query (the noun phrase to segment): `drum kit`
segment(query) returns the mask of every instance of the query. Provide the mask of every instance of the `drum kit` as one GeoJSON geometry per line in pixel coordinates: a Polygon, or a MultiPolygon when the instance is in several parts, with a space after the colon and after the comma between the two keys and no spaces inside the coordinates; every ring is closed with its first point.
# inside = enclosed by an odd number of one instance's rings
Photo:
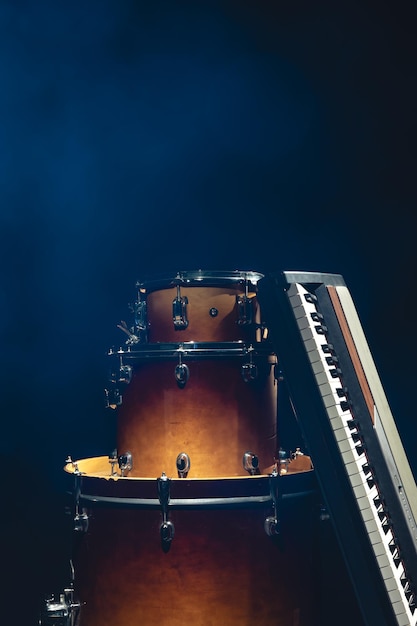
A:
{"type": "Polygon", "coordinates": [[[278,357],[268,340],[268,330],[257,295],[257,283],[264,275],[251,271],[182,271],[170,276],[155,276],[137,283],[136,301],[130,306],[131,323],[120,322],[124,346],[108,350],[108,383],[105,392],[106,406],[117,414],[117,438],[114,451],[104,456],[66,461],[64,471],[70,487],[74,523],[71,577],[67,589],[46,599],[38,623],[62,626],[211,626],[241,626],[245,624],[300,626],[314,624],[316,567],[314,534],[319,502],[311,458],[299,450],[287,454],[280,449],[278,403],[280,380],[278,357]]]}

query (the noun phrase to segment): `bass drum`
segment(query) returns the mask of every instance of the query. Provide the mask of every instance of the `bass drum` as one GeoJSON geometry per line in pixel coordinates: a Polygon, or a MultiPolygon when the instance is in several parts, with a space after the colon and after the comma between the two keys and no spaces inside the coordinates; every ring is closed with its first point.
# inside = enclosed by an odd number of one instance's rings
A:
{"type": "MultiPolygon", "coordinates": [[[[89,518],[87,533],[77,535],[78,542],[74,554],[75,578],[75,596],[81,603],[81,626],[185,626],[246,626],[314,626],[317,606],[313,529],[317,513],[313,471],[271,477],[267,475],[209,479],[151,479],[110,477],[108,457],[78,461],[75,493],[84,516],[89,518]],[[265,530],[277,511],[280,522],[280,533],[270,537],[265,530]],[[160,483],[167,485],[168,491],[161,492],[160,483]]],[[[68,473],[74,473],[74,464],[65,468],[68,473]]]]}

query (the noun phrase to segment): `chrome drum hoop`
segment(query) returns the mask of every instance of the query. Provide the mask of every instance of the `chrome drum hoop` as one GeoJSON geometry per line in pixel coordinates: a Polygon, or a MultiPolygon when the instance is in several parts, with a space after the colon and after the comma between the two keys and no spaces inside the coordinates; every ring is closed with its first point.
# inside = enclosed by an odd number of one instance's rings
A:
{"type": "Polygon", "coordinates": [[[265,275],[251,270],[247,271],[236,270],[230,271],[190,270],[192,271],[178,271],[175,275],[168,277],[162,274],[136,281],[136,287],[143,293],[148,293],[152,291],[179,286],[198,286],[215,287],[226,286],[247,285],[249,290],[253,292],[257,290],[256,286],[258,281],[265,275]]]}
{"type": "Polygon", "coordinates": [[[188,342],[168,343],[158,343],[141,345],[137,344],[133,347],[129,346],[116,350],[112,347],[108,352],[108,357],[114,357],[121,358],[124,363],[131,363],[153,360],[153,359],[164,360],[176,359],[180,356],[185,359],[206,359],[229,358],[233,357],[240,358],[248,357],[249,354],[254,358],[270,356],[275,361],[275,354],[269,344],[261,342],[254,342],[252,343],[240,341],[230,342],[200,342],[186,341],[188,342]]]}

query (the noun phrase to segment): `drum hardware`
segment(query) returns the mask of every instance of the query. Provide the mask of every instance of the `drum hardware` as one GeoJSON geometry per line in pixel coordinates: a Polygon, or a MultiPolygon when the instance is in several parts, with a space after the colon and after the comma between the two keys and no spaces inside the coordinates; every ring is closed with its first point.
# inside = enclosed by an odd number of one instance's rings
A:
{"type": "Polygon", "coordinates": [[[110,382],[116,384],[123,384],[127,385],[131,382],[133,371],[131,365],[123,365],[123,356],[119,356],[119,367],[117,371],[111,371],[110,382]]]}
{"type": "Polygon", "coordinates": [[[78,466],[77,462],[74,462],[69,454],[65,462],[67,464],[71,464],[74,470],[74,474],[76,475],[80,475],[81,473],[78,467],[78,466]]]}
{"type": "MultiPolygon", "coordinates": [[[[139,340],[133,343],[143,342],[147,343],[147,332],[148,328],[147,315],[147,304],[145,300],[138,299],[133,305],[130,305],[130,308],[134,315],[134,328],[135,332],[134,336],[139,340]]],[[[134,342],[128,341],[129,344],[134,342]]],[[[144,293],[140,289],[140,293],[144,293]]]]}
{"type": "Polygon", "coordinates": [[[82,507],[80,512],[78,503],[76,507],[74,519],[74,531],[77,533],[81,533],[86,534],[88,530],[89,522],[89,515],[86,508],[82,507]]]}
{"type": "Polygon", "coordinates": [[[257,366],[253,362],[253,353],[254,349],[252,345],[248,348],[249,362],[244,363],[241,368],[241,372],[244,382],[250,382],[256,379],[258,375],[258,370],[257,366]]]}
{"type": "Polygon", "coordinates": [[[253,323],[253,309],[252,298],[249,298],[248,293],[249,293],[248,286],[248,280],[245,276],[245,293],[243,296],[239,295],[236,296],[236,300],[238,316],[237,325],[249,325],[253,323]]]}
{"type": "Polygon", "coordinates": [[[273,537],[279,535],[280,530],[279,529],[278,508],[277,504],[278,498],[278,479],[279,475],[276,467],[270,475],[270,495],[272,500],[273,514],[265,519],[264,526],[265,531],[268,536],[273,537]]]}
{"type": "Polygon", "coordinates": [[[290,453],[291,458],[294,459],[299,456],[303,456],[305,454],[302,452],[300,447],[297,447],[295,451],[290,453]]]}
{"type": "Polygon", "coordinates": [[[118,464],[121,471],[121,476],[123,477],[125,476],[125,472],[128,472],[132,470],[133,465],[133,461],[132,454],[129,452],[125,452],[125,453],[119,456],[118,459],[118,464]]]}
{"type": "Polygon", "coordinates": [[[189,369],[187,365],[182,363],[182,355],[180,351],[178,354],[179,362],[176,366],[174,372],[175,378],[177,383],[180,388],[184,388],[189,378],[189,369]]]}
{"type": "Polygon", "coordinates": [[[214,318],[215,317],[218,315],[218,309],[214,307],[211,307],[209,311],[209,315],[214,318]]]}
{"type": "Polygon", "coordinates": [[[105,396],[105,408],[115,409],[122,404],[122,396],[118,388],[114,387],[114,388],[104,390],[105,396]]]}
{"type": "Polygon", "coordinates": [[[140,339],[138,336],[131,332],[127,326],[126,322],[122,320],[119,325],[117,323],[117,327],[121,330],[126,334],[127,334],[129,338],[126,342],[126,344],[134,344],[139,343],[140,339]]]}
{"type": "Polygon", "coordinates": [[[170,499],[170,480],[163,471],[162,476],[157,478],[158,496],[161,507],[163,520],[160,529],[161,545],[163,552],[167,553],[170,549],[171,543],[175,533],[175,529],[173,523],[168,520],[168,507],[170,499]]]}
{"type": "Polygon", "coordinates": [[[119,366],[110,372],[109,381],[111,385],[111,389],[105,389],[105,407],[108,408],[115,409],[122,404],[123,398],[120,390],[117,385],[127,386],[131,382],[133,374],[133,370],[132,366],[123,364],[123,353],[110,351],[109,354],[118,354],[119,362],[119,366]]]}
{"type": "MultiPolygon", "coordinates": [[[[268,346],[258,343],[255,349],[252,343],[246,343],[242,341],[226,342],[206,342],[184,341],[186,342],[164,343],[149,344],[145,346],[139,346],[136,350],[109,349],[108,356],[113,359],[123,356],[124,362],[138,363],[153,360],[168,360],[175,359],[180,353],[190,359],[220,359],[237,357],[242,358],[246,357],[250,352],[254,352],[258,358],[270,356],[275,358],[275,355],[268,346]]],[[[112,374],[109,381],[114,382],[114,378],[112,374]]],[[[116,370],[119,365],[115,365],[116,370]]]]}
{"type": "Polygon", "coordinates": [[[81,607],[81,603],[78,601],[74,601],[74,591],[72,588],[68,588],[59,594],[59,598],[56,598],[54,593],[50,598],[46,600],[44,610],[39,620],[39,626],[51,624],[55,626],[78,626],[79,622],[79,616],[81,607]]]}
{"type": "Polygon", "coordinates": [[[109,462],[111,466],[111,471],[110,476],[114,476],[117,475],[117,471],[115,471],[115,465],[119,463],[118,462],[117,449],[114,449],[109,455],[109,462]]]}
{"type": "Polygon", "coordinates": [[[88,529],[89,520],[89,516],[86,508],[80,506],[82,473],[79,469],[77,464],[72,461],[70,455],[66,462],[71,463],[74,469],[75,481],[73,496],[74,496],[74,516],[73,520],[74,524],[74,532],[86,533],[88,529]]]}
{"type": "Polygon", "coordinates": [[[177,295],[172,304],[172,310],[173,322],[175,330],[184,330],[188,327],[187,310],[188,298],[185,296],[181,296],[180,285],[177,285],[177,295]]]}
{"type": "Polygon", "coordinates": [[[288,453],[288,452],[280,448],[278,452],[278,456],[279,470],[281,474],[286,474],[288,470],[288,467],[290,460],[288,453]]]}
{"type": "Polygon", "coordinates": [[[181,452],[177,457],[176,461],[176,465],[178,472],[178,477],[181,478],[186,478],[190,469],[190,458],[188,454],[184,452],[181,452]]]}
{"type": "Polygon", "coordinates": [[[254,475],[260,473],[259,466],[259,460],[257,455],[249,451],[244,453],[242,462],[244,468],[249,474],[254,475]]]}

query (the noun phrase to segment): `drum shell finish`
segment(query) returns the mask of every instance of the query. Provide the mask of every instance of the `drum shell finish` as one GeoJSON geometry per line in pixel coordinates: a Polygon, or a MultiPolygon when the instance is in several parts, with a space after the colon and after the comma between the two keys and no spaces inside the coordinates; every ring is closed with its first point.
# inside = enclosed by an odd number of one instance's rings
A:
{"type": "MultiPolygon", "coordinates": [[[[315,607],[315,562],[312,535],[316,496],[292,494],[280,507],[281,533],[276,537],[268,537],[264,530],[264,519],[271,512],[269,504],[253,507],[244,505],[207,509],[199,507],[169,510],[169,518],[175,526],[175,534],[169,552],[162,551],[159,530],[163,515],[159,510],[129,508],[125,506],[92,505],[88,534],[80,538],[74,557],[76,588],[76,596],[84,603],[81,615],[81,626],[138,626],[182,626],[187,623],[196,626],[241,626],[257,624],[261,626],[313,626],[315,607]]],[[[193,488],[198,491],[198,480],[193,488]]],[[[229,490],[225,484],[225,497],[229,490]]]]}
{"type": "Polygon", "coordinates": [[[179,387],[174,377],[175,361],[160,361],[148,362],[143,359],[135,366],[132,380],[123,393],[123,403],[117,410],[117,448],[120,454],[131,452],[133,459],[133,466],[129,476],[155,477],[163,472],[170,476],[177,476],[176,459],[181,452],[187,453],[191,461],[190,477],[233,476],[245,474],[242,463],[243,454],[249,450],[258,456],[261,470],[273,465],[276,454],[276,423],[277,387],[273,369],[274,358],[262,355],[257,380],[245,382],[241,374],[241,360],[234,358],[195,360],[189,362],[190,377],[184,388],[179,387]]]}
{"type": "Polygon", "coordinates": [[[176,287],[162,289],[148,293],[146,297],[148,326],[148,342],[162,342],[195,341],[206,342],[215,341],[219,342],[244,340],[255,341],[257,333],[255,329],[255,324],[260,322],[260,311],[255,293],[249,294],[253,318],[253,324],[247,325],[238,323],[239,318],[236,297],[245,295],[242,285],[237,284],[233,286],[224,286],[220,287],[206,286],[181,287],[181,296],[189,300],[186,308],[188,324],[186,329],[176,330],[173,323],[172,304],[177,295],[176,287]]]}

